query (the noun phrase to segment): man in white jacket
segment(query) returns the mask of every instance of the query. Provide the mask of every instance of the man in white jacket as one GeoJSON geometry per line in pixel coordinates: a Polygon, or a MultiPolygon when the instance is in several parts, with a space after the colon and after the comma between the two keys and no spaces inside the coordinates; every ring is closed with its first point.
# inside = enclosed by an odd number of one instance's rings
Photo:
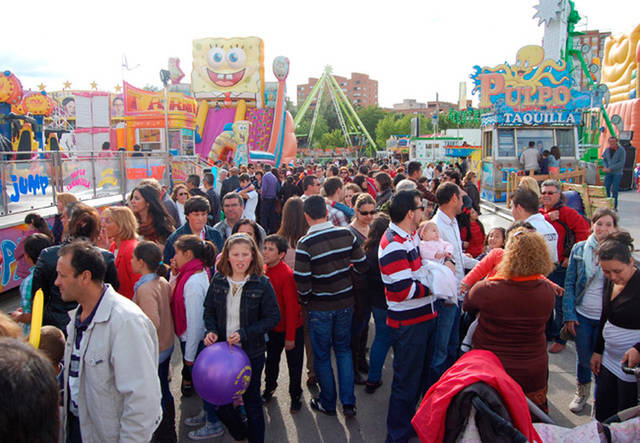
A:
{"type": "Polygon", "coordinates": [[[59,288],[63,301],[78,301],[79,307],[71,313],[71,321],[67,327],[68,336],[65,352],[64,387],[61,442],[149,442],[162,417],[160,384],[157,376],[158,356],[157,335],[153,324],[135,303],[120,295],[108,284],[103,283],[106,265],[100,251],[89,242],[77,241],[60,248],[55,285],[59,288]]]}

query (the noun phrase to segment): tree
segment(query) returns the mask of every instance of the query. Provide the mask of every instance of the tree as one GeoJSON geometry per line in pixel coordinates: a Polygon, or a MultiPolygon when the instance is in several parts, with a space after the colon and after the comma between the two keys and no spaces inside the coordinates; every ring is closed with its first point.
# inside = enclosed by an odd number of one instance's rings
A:
{"type": "Polygon", "coordinates": [[[384,118],[387,114],[387,112],[377,106],[369,106],[358,109],[356,112],[358,116],[366,129],[373,139],[375,137],[375,133],[378,122],[384,118]]]}
{"type": "Polygon", "coordinates": [[[345,145],[345,140],[343,132],[339,128],[327,133],[324,133],[320,139],[320,146],[324,148],[330,148],[341,147],[345,145]]]}
{"type": "Polygon", "coordinates": [[[377,122],[375,133],[375,139],[378,149],[385,149],[387,140],[391,135],[396,134],[395,128],[396,119],[398,115],[393,113],[388,113],[382,119],[377,122]]]}

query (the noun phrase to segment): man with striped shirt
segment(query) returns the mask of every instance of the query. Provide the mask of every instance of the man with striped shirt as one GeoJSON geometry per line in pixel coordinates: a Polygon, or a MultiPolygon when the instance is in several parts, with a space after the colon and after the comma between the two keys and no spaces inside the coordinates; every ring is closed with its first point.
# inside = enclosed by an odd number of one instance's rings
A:
{"type": "Polygon", "coordinates": [[[422,266],[418,247],[420,238],[415,232],[423,216],[424,208],[418,191],[399,191],[392,197],[389,207],[389,213],[391,220],[389,227],[382,237],[379,248],[379,264],[388,307],[387,316],[387,323],[390,327],[394,356],[393,368],[394,372],[387,417],[387,442],[406,442],[415,434],[411,422],[418,400],[426,386],[429,364],[428,359],[436,330],[434,298],[429,289],[412,276],[422,266]]]}
{"type": "Polygon", "coordinates": [[[333,347],[336,357],[340,398],[345,416],[355,416],[354,373],[350,347],[352,318],[354,301],[351,273],[352,265],[356,272],[363,273],[367,268],[365,257],[354,236],[349,229],[335,226],[327,219],[327,208],[323,197],[316,195],[307,198],[304,203],[304,215],[310,227],[306,235],[299,240],[297,247],[294,274],[301,303],[306,306],[310,337],[314,353],[314,368],[320,387],[319,397],[311,400],[311,407],[328,415],[336,415],[336,394],[334,377],[331,362],[331,348],[333,347]]]}

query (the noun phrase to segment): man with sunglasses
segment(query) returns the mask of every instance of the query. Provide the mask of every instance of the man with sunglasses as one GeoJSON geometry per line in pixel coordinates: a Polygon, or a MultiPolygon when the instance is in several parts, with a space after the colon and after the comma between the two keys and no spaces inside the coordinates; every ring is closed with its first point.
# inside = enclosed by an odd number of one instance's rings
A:
{"type": "MultiPolygon", "coordinates": [[[[548,277],[551,281],[563,287],[571,249],[575,243],[586,240],[590,234],[590,223],[574,209],[564,205],[561,184],[555,180],[545,180],[541,186],[541,198],[542,206],[540,210],[544,217],[554,228],[558,234],[557,249],[558,264],[556,268],[548,277]]],[[[557,296],[554,314],[547,325],[547,339],[554,342],[549,348],[549,352],[554,353],[562,352],[567,341],[560,339],[560,330],[563,324],[562,299],[557,296]]]]}
{"type": "Polygon", "coordinates": [[[415,190],[397,192],[390,201],[389,207],[390,223],[380,242],[378,259],[388,307],[387,317],[394,353],[393,368],[394,372],[387,417],[387,442],[406,442],[415,435],[411,422],[419,397],[424,393],[427,381],[425,375],[429,366],[429,356],[427,351],[435,335],[436,327],[436,312],[434,306],[435,299],[429,288],[413,277],[413,273],[422,266],[418,247],[420,239],[416,232],[424,211],[419,192],[415,190]]]}

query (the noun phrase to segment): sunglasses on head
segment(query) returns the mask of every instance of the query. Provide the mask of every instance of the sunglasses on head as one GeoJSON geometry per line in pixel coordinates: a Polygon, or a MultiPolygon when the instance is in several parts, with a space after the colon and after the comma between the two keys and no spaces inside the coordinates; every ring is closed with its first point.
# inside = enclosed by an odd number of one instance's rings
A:
{"type": "Polygon", "coordinates": [[[421,205],[417,206],[413,209],[416,210],[424,210],[425,208],[425,206],[424,205],[421,205]]]}
{"type": "Polygon", "coordinates": [[[379,211],[375,210],[371,210],[373,211],[358,211],[361,215],[366,216],[370,215],[374,215],[379,211]]]}

